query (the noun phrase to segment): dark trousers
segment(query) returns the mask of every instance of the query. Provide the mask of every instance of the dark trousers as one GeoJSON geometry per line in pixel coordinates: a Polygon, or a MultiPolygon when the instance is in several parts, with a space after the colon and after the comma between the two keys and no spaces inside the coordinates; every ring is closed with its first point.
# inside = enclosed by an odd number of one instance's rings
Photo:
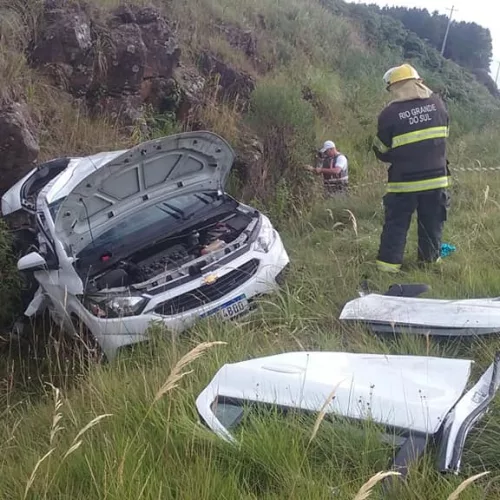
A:
{"type": "Polygon", "coordinates": [[[384,196],[385,220],[381,237],[378,258],[378,262],[395,265],[401,265],[406,244],[407,233],[410,226],[413,213],[417,210],[418,222],[418,261],[423,262],[434,262],[439,258],[440,254],[443,227],[446,220],[449,207],[449,194],[446,188],[414,193],[389,193],[384,196]]]}

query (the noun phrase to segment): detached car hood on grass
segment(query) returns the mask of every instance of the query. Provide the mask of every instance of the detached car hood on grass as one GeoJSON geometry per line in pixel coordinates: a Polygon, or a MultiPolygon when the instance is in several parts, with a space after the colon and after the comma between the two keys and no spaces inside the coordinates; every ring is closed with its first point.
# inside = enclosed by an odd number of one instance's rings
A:
{"type": "Polygon", "coordinates": [[[139,206],[160,198],[165,199],[190,191],[222,189],[232,167],[235,155],[229,144],[220,137],[210,132],[201,131],[184,133],[145,142],[123,152],[115,153],[103,153],[99,156],[107,157],[108,161],[96,162],[94,170],[68,190],[69,179],[63,184],[57,179],[47,194],[47,203],[52,204],[59,199],[64,198],[57,212],[55,227],[58,238],[71,247],[75,254],[88,245],[96,236],[132,211],[137,210],[139,206]],[[62,186],[55,190],[57,184],[62,186]]]}
{"type": "Polygon", "coordinates": [[[332,352],[293,352],[224,365],[197,399],[196,403],[199,414],[208,427],[226,440],[235,441],[229,430],[224,424],[224,409],[218,409],[226,400],[237,406],[262,403],[308,411],[321,411],[331,392],[335,391],[334,399],[326,406],[326,413],[359,420],[369,419],[401,433],[407,438],[408,448],[398,457],[404,467],[411,456],[410,447],[420,447],[422,452],[429,437],[434,438],[444,433],[440,445],[440,469],[458,471],[465,437],[472,426],[482,415],[498,390],[498,356],[473,389],[464,394],[468,382],[473,361],[464,359],[332,352]],[[415,444],[412,436],[419,436],[419,444],[415,444]]]}

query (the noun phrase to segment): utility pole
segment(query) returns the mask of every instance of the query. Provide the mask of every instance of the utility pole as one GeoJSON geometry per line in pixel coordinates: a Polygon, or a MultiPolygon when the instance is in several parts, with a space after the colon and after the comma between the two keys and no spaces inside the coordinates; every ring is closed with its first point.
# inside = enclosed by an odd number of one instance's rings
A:
{"type": "Polygon", "coordinates": [[[495,83],[497,86],[498,79],[500,72],[500,61],[497,61],[498,65],[497,71],[496,74],[495,83]]]}
{"type": "Polygon", "coordinates": [[[452,6],[451,10],[449,9],[446,10],[450,10],[450,15],[449,17],[447,26],[443,41],[442,47],[441,50],[441,56],[444,56],[444,53],[448,36],[450,27],[452,22],[452,16],[455,10],[454,6],[452,6]]]}

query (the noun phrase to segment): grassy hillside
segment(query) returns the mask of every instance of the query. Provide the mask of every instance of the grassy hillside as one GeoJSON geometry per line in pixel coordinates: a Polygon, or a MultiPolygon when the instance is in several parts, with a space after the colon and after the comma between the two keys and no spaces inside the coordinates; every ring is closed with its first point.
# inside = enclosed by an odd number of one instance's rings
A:
{"type": "MultiPolygon", "coordinates": [[[[482,369],[488,365],[500,343],[496,338],[444,343],[416,337],[379,339],[360,329],[347,329],[336,320],[344,302],[355,296],[361,278],[368,278],[373,289],[385,289],[395,279],[378,274],[373,266],[381,227],[384,166],[376,162],[370,150],[377,115],[387,98],[380,81],[385,70],[403,58],[401,38],[395,38],[390,19],[365,13],[363,18],[341,2],[308,0],[194,0],[188,3],[157,1],[176,25],[185,60],[195,64],[201,51],[207,50],[256,79],[257,85],[247,109],[236,102],[209,95],[199,113],[204,123],[239,147],[248,134],[258,134],[266,153],[267,190],[253,178],[251,189],[235,176],[230,187],[237,194],[243,193],[270,215],[282,234],[293,263],[289,282],[280,295],[266,299],[255,314],[233,324],[202,323],[182,339],[172,339],[168,332],[154,331],[151,342],[108,366],[81,367],[78,349],[56,332],[38,327],[32,343],[21,346],[6,344],[1,364],[0,407],[0,490],[2,498],[108,499],[171,498],[230,499],[333,498],[353,499],[364,482],[389,466],[394,450],[378,441],[373,423],[360,426],[325,421],[309,444],[315,422],[273,421],[247,429],[237,449],[220,442],[198,425],[193,400],[224,362],[293,349],[318,349],[472,357],[482,369]],[[352,170],[353,194],[348,199],[321,201],[314,181],[301,170],[301,164],[310,160],[316,146],[331,137],[349,157],[352,170]],[[257,56],[252,60],[233,47],[213,26],[217,21],[252,30],[257,39],[257,56]],[[193,346],[214,340],[228,343],[211,347],[184,369],[193,370],[174,385],[176,364],[193,346]],[[166,392],[154,403],[162,386],[166,392]]],[[[496,171],[462,172],[461,168],[499,166],[497,102],[461,68],[429,51],[424,59],[418,51],[415,62],[428,81],[446,95],[452,115],[451,161],[454,171],[452,211],[444,239],[458,247],[458,252],[447,260],[441,274],[416,270],[415,227],[410,234],[404,281],[431,283],[434,297],[471,297],[500,295],[498,244],[500,233],[500,176],[496,171]]],[[[23,97],[40,123],[42,157],[89,152],[130,144],[144,137],[144,130],[127,133],[105,118],[91,119],[62,91],[52,87],[27,65],[24,53],[33,30],[37,30],[37,2],[1,2],[0,85],[4,99],[23,97]]],[[[441,476],[432,470],[434,455],[430,454],[412,468],[408,482],[388,494],[375,487],[371,498],[445,500],[465,478],[484,471],[491,473],[462,492],[460,499],[499,498],[500,412],[498,402],[467,442],[462,477],[441,476]]],[[[186,126],[155,115],[153,135],[186,126]]],[[[4,252],[1,296],[6,305],[12,286],[6,287],[8,257],[4,252]]],[[[120,2],[95,0],[101,9],[113,9],[120,2]]]]}
{"type": "MultiPolygon", "coordinates": [[[[4,498],[21,498],[39,460],[53,449],[34,474],[28,498],[229,498],[331,498],[329,488],[338,489],[337,498],[353,499],[360,486],[377,471],[388,469],[393,451],[377,441],[374,424],[357,426],[324,421],[312,443],[308,444],[315,422],[268,422],[244,432],[240,449],[219,442],[198,425],[194,405],[195,398],[223,363],[287,350],[316,349],[471,357],[484,369],[500,346],[499,339],[446,342],[414,337],[378,339],[360,329],[345,329],[336,319],[344,302],[354,296],[361,276],[368,276],[374,289],[385,289],[394,279],[376,274],[372,264],[381,222],[379,202],[382,188],[363,188],[347,202],[317,205],[313,211],[294,218],[297,222],[283,224],[283,236],[292,257],[293,268],[287,288],[278,296],[265,301],[255,315],[232,324],[202,323],[187,336],[172,342],[168,332],[155,331],[154,342],[108,366],[93,367],[82,375],[70,349],[64,348],[56,331],[51,337],[40,330],[34,346],[19,353],[13,345],[5,368],[2,388],[1,463],[0,490],[4,498]],[[183,370],[191,372],[154,404],[154,398],[181,357],[200,342],[225,341],[227,345],[214,346],[183,370]],[[61,389],[61,408],[54,409],[54,394],[49,383],[61,389]],[[90,421],[107,414],[80,438],[74,438],[90,421]],[[64,456],[79,441],[79,448],[64,456]],[[351,219],[346,209],[351,210],[356,220],[351,219]]],[[[431,283],[435,297],[471,297],[499,295],[500,280],[496,274],[500,180],[493,173],[469,178],[459,177],[452,215],[446,230],[446,240],[458,245],[458,253],[448,259],[441,274],[429,274],[410,268],[415,259],[415,227],[410,240],[407,271],[403,281],[431,283]]],[[[466,490],[460,499],[498,498],[499,449],[500,411],[498,403],[467,441],[463,472],[461,477],[441,476],[432,470],[435,456],[430,454],[412,468],[409,482],[390,496],[381,496],[377,489],[372,498],[417,499],[446,499],[465,477],[488,470],[491,474],[466,490]]]]}

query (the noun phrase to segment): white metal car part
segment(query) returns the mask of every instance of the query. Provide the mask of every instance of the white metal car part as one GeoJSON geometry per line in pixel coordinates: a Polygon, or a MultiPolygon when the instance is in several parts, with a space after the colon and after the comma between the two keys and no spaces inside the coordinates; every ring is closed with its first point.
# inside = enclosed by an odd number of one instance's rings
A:
{"type": "Polygon", "coordinates": [[[197,398],[196,404],[199,415],[205,424],[222,438],[230,442],[236,442],[231,430],[240,424],[242,419],[255,406],[271,404],[275,407],[317,412],[322,409],[335,388],[334,398],[325,408],[327,415],[335,415],[357,420],[369,419],[397,432],[405,439],[394,461],[394,466],[405,472],[409,463],[423,452],[429,441],[434,441],[439,447],[439,470],[458,473],[465,440],[472,427],[486,411],[499,386],[499,354],[474,386],[466,392],[472,364],[472,360],[416,356],[347,353],[341,352],[291,352],[224,365],[197,398]]]}
{"type": "Polygon", "coordinates": [[[216,314],[228,319],[247,311],[255,297],[276,291],[289,258],[278,234],[267,217],[256,210],[236,201],[223,191],[236,154],[225,140],[210,132],[198,131],[178,134],[145,142],[127,150],[101,153],[82,158],[59,158],[38,166],[12,187],[2,198],[2,216],[9,218],[21,214],[36,236],[36,241],[31,241],[18,263],[18,270],[32,273],[41,287],[24,314],[32,316],[48,303],[52,318],[68,329],[82,327],[96,339],[108,358],[112,358],[120,347],[146,340],[146,332],[152,321],[158,321],[174,332],[184,331],[199,318],[216,314]]]}
{"type": "Polygon", "coordinates": [[[500,298],[463,299],[453,300],[426,298],[417,296],[429,289],[426,285],[414,284],[404,285],[393,285],[386,294],[374,293],[362,293],[360,297],[347,302],[341,312],[339,319],[347,323],[367,325],[374,333],[409,333],[439,336],[470,336],[500,333],[500,298]]]}

